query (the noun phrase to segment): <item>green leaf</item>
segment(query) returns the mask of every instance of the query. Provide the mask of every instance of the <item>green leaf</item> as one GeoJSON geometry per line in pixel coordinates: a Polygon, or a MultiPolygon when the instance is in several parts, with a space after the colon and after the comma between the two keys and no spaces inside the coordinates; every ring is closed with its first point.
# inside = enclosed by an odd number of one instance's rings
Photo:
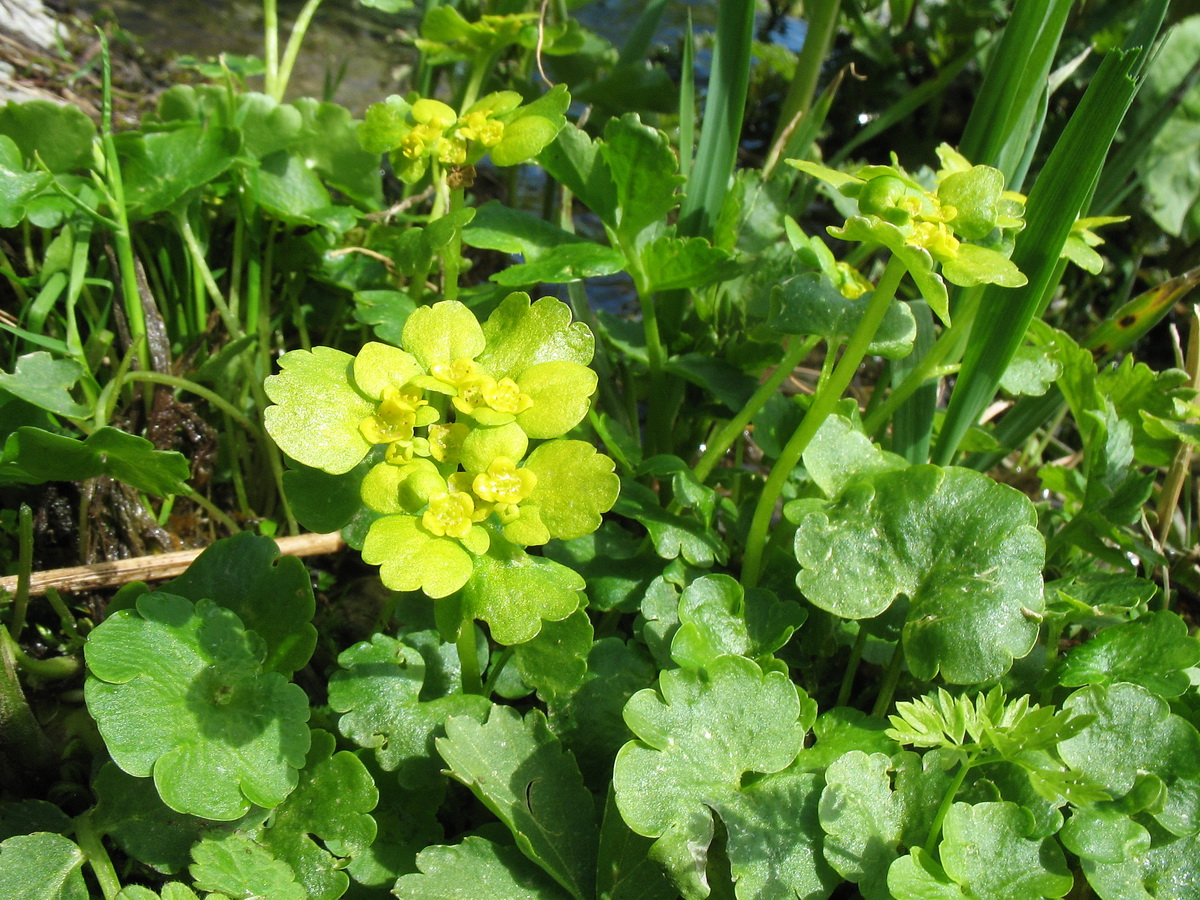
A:
{"type": "Polygon", "coordinates": [[[821,826],[826,834],[823,846],[824,858],[847,880],[857,883],[865,900],[887,900],[887,869],[897,857],[905,814],[904,804],[899,794],[893,792],[889,772],[893,761],[883,753],[866,754],[860,751],[851,751],[832,763],[826,771],[819,812],[821,826]]]}
{"type": "MultiPolygon", "coordinates": [[[[156,893],[150,889],[139,885],[126,885],[116,896],[116,900],[198,900],[197,895],[184,884],[177,882],[170,882],[162,886],[161,893],[156,893]]],[[[221,895],[209,895],[215,899],[221,895]]]]}
{"type": "Polygon", "coordinates": [[[269,897],[273,900],[306,900],[309,896],[304,887],[296,881],[295,873],[287,863],[277,858],[248,836],[240,832],[202,839],[192,850],[194,862],[189,870],[197,888],[232,897],[269,897]]]}
{"type": "Polygon", "coordinates": [[[279,358],[280,373],[265,379],[265,391],[275,405],[267,408],[264,414],[264,423],[269,434],[288,456],[305,465],[334,474],[347,473],[362,460],[371,446],[360,430],[361,421],[375,412],[375,403],[356,389],[351,377],[354,358],[344,352],[317,345],[312,351],[296,350],[286,353],[279,358]]]}
{"type": "MultiPolygon", "coordinates": [[[[771,291],[771,311],[767,324],[769,328],[783,333],[820,335],[831,345],[842,345],[854,334],[871,300],[872,293],[868,292],[857,298],[847,298],[819,273],[805,273],[788,279],[771,291]]],[[[910,354],[916,335],[916,322],[907,303],[893,300],[889,305],[882,321],[867,349],[868,353],[894,359],[910,354]]]]}
{"type": "Polygon", "coordinates": [[[714,247],[705,237],[679,238],[662,234],[641,249],[642,267],[646,273],[650,292],[696,288],[734,279],[745,267],[727,251],[714,247]]]}
{"type": "Polygon", "coordinates": [[[764,673],[753,661],[729,655],[715,660],[704,673],[685,669],[663,671],[658,691],[646,690],[633,695],[625,709],[625,720],[639,740],[629,742],[618,753],[612,778],[621,815],[635,832],[657,840],[655,853],[668,865],[673,882],[689,898],[707,895],[706,857],[714,833],[713,812],[719,814],[729,833],[728,856],[735,873],[749,888],[740,897],[781,896],[786,887],[800,896],[823,896],[828,871],[816,852],[821,838],[814,814],[819,782],[811,775],[756,779],[748,775],[781,773],[796,757],[815,716],[815,705],[779,672],[764,673]],[[767,827],[766,822],[785,813],[792,823],[800,812],[800,827],[767,827]]]}
{"type": "Polygon", "coordinates": [[[174,874],[187,866],[191,848],[214,823],[173,810],[162,801],[151,779],[133,777],[111,762],[106,762],[93,782],[93,789],[97,797],[97,804],[93,813],[93,822],[98,831],[106,834],[130,857],[164,874],[174,874]]]}
{"type": "Polygon", "coordinates": [[[121,161],[126,203],[131,219],[145,219],[167,209],[189,193],[210,183],[233,164],[241,147],[241,133],[233,128],[196,126],[183,126],[175,130],[145,134],[129,133],[116,135],[117,148],[121,161]]]}
{"type": "Polygon", "coordinates": [[[566,697],[575,692],[582,684],[588,669],[587,659],[593,643],[593,627],[586,613],[581,607],[563,620],[544,622],[538,634],[529,641],[515,645],[513,659],[524,682],[537,691],[540,698],[547,702],[566,697]]]}
{"type": "Polygon", "coordinates": [[[931,309],[945,325],[949,326],[948,294],[942,277],[934,272],[934,262],[928,251],[921,247],[908,244],[906,234],[896,226],[876,216],[851,216],[841,229],[830,227],[829,233],[844,240],[882,244],[903,262],[907,271],[931,309]]]}
{"type": "Polygon", "coordinates": [[[941,863],[948,877],[964,888],[965,895],[992,898],[996,900],[1027,900],[1032,897],[1055,898],[1065,896],[1074,883],[1058,843],[1051,838],[1029,839],[1033,819],[1029,812],[1007,801],[975,804],[955,803],[945,817],[939,852],[941,863]]]}
{"type": "Polygon", "coordinates": [[[621,487],[620,479],[614,472],[615,465],[611,459],[597,452],[592,445],[582,441],[559,439],[540,444],[525,461],[525,466],[537,476],[537,483],[527,502],[537,506],[538,512],[551,537],[570,539],[594,532],[601,526],[602,514],[613,507],[621,487]]]}
{"type": "Polygon", "coordinates": [[[379,793],[370,774],[358,757],[347,751],[334,752],[335,740],[328,732],[314,730],[312,747],[296,788],[274,812],[267,825],[258,835],[258,842],[277,858],[289,864],[310,900],[335,900],[346,892],[351,880],[342,870],[352,858],[366,851],[376,837],[376,823],[369,813],[378,803],[379,793]]]}
{"type": "Polygon", "coordinates": [[[940,671],[949,683],[970,684],[997,678],[1032,649],[1038,633],[1036,618],[1043,609],[1041,574],[1044,546],[1031,502],[1017,491],[970,470],[921,465],[852,480],[835,502],[806,501],[789,504],[788,513],[798,524],[794,547],[801,569],[796,582],[812,604],[845,618],[864,619],[882,614],[901,593],[910,603],[903,635],[906,662],[916,677],[929,681],[940,671]]]}
{"type": "Polygon", "coordinates": [[[757,660],[761,664],[788,641],[792,634],[807,618],[806,612],[795,601],[780,601],[769,591],[754,588],[745,593],[737,581],[726,575],[704,575],[689,584],[680,598],[678,615],[681,624],[671,643],[671,655],[681,667],[703,668],[722,655],[738,655],[757,660]]]}
{"type": "Polygon", "coordinates": [[[554,179],[565,186],[607,226],[615,228],[617,196],[609,167],[600,141],[593,142],[584,131],[571,124],[561,130],[553,143],[543,150],[539,157],[539,164],[554,179]]]}
{"type": "Polygon", "coordinates": [[[1200,662],[1200,642],[1189,635],[1187,624],[1174,613],[1159,609],[1135,620],[1106,628],[1085,643],[1072,649],[1057,669],[1055,679],[1058,684],[1072,687],[1088,684],[1111,684],[1122,681],[1138,684],[1166,699],[1181,696],[1192,684],[1186,670],[1200,662]]]}
{"type": "MultiPolygon", "coordinates": [[[[427,372],[435,364],[452,363],[460,359],[475,359],[485,350],[485,336],[473,312],[459,301],[442,301],[431,306],[418,308],[409,317],[404,327],[402,345],[427,372]]],[[[478,360],[487,367],[495,377],[503,377],[482,359],[478,360]]]]}
{"type": "Polygon", "coordinates": [[[410,314],[414,311],[415,305],[409,295],[401,291],[389,290],[364,290],[354,292],[355,309],[353,314],[356,321],[371,326],[375,337],[380,341],[398,346],[402,339],[402,330],[410,314]]]}
{"type": "Polygon", "coordinates": [[[297,463],[283,473],[284,491],[292,511],[298,522],[311,531],[319,533],[338,531],[347,526],[362,509],[361,487],[365,474],[379,461],[369,456],[344,475],[334,475],[297,463]]]}
{"type": "Polygon", "coordinates": [[[520,644],[535,637],[542,628],[543,620],[558,621],[570,615],[585,602],[583,579],[574,571],[551,560],[527,554],[517,546],[494,537],[489,553],[474,557],[474,570],[462,593],[464,614],[487,622],[493,638],[503,645],[520,644]]]}
{"type": "Polygon", "coordinates": [[[574,754],[589,785],[605,791],[611,779],[613,761],[620,747],[632,737],[622,717],[624,706],[633,694],[650,686],[656,678],[657,670],[640,644],[626,642],[619,638],[611,637],[594,642],[587,658],[587,669],[582,684],[568,697],[557,696],[549,705],[550,719],[554,732],[574,754]]]}
{"type": "Polygon", "coordinates": [[[14,836],[0,843],[0,896],[17,900],[85,900],[89,895],[80,870],[85,858],[83,852],[74,843],[58,834],[41,832],[33,834],[14,836]]]}
{"type": "Polygon", "coordinates": [[[1159,778],[1166,789],[1166,797],[1160,809],[1151,813],[1161,826],[1176,835],[1195,834],[1200,828],[1200,735],[1192,724],[1172,712],[1166,701],[1137,684],[1092,685],[1075,692],[1063,703],[1063,708],[1077,714],[1096,716],[1095,720],[1079,734],[1059,744],[1058,750],[1064,762],[1110,792],[1117,800],[1132,791],[1140,774],[1148,773],[1159,778]]]}
{"type": "Polygon", "coordinates": [[[49,177],[42,173],[25,171],[19,148],[8,135],[0,135],[0,228],[14,228],[28,215],[28,203],[36,197],[49,183],[49,177]]]}
{"type": "Polygon", "coordinates": [[[288,676],[307,665],[316,644],[317,631],[310,621],[316,609],[311,580],[304,563],[292,556],[283,557],[273,539],[243,533],[218,541],[205,549],[181,576],[163,585],[160,590],[197,602],[207,598],[236,613],[245,626],[263,638],[268,648],[263,667],[288,676]]]}
{"type": "Polygon", "coordinates": [[[609,789],[604,810],[599,842],[596,893],[598,900],[677,900],[678,895],[666,880],[662,870],[648,855],[653,842],[631,830],[622,819],[616,806],[614,793],[609,789]]]}
{"type": "Polygon", "coordinates": [[[259,165],[246,173],[247,186],[250,197],[268,214],[290,225],[322,225],[321,217],[331,206],[331,198],[319,175],[309,167],[305,157],[298,153],[280,150],[261,158],[259,165]]]}
{"type": "Polygon", "coordinates": [[[0,459],[0,483],[39,484],[48,481],[79,481],[106,475],[140,490],[162,497],[188,492],[187,480],[191,472],[186,458],[178,452],[156,450],[149,440],[108,426],[99,428],[82,441],[29,426],[22,426],[7,437],[0,459]]]}
{"type": "Polygon", "coordinates": [[[439,736],[448,717],[469,715],[482,720],[491,705],[482,696],[457,693],[425,701],[419,699],[426,675],[426,663],[419,651],[385,635],[375,634],[369,642],[360,642],[342,652],[338,659],[341,668],[329,679],[329,705],[335,712],[343,713],[338,724],[340,733],[361,747],[372,749],[381,768],[388,772],[395,771],[402,785],[414,788],[422,787],[440,778],[440,767],[434,748],[434,738],[439,736]]]}
{"type": "Polygon", "coordinates": [[[1141,856],[1151,847],[1151,837],[1147,829],[1132,819],[1121,810],[1105,807],[1092,806],[1073,810],[1071,817],[1064,826],[1059,836],[1066,848],[1084,860],[1103,863],[1121,863],[1141,856]]]}
{"type": "MultiPolygon", "coordinates": [[[[434,536],[420,524],[420,519],[412,515],[384,515],[371,523],[362,547],[363,558],[368,564],[380,566],[380,576],[386,586],[399,591],[422,591],[432,598],[438,599],[455,593],[470,580],[477,557],[456,539],[434,536]]],[[[487,548],[487,534],[477,525],[467,537],[473,541],[482,536],[482,550],[487,548]]]]}
{"type": "Polygon", "coordinates": [[[1200,834],[1172,839],[1156,839],[1154,846],[1127,853],[1121,859],[1110,862],[1083,860],[1082,867],[1089,883],[1103,900],[1173,900],[1190,896],[1200,878],[1200,834]]]}
{"type": "Polygon", "coordinates": [[[1004,174],[997,169],[988,166],[976,165],[967,170],[954,172],[941,179],[937,189],[937,199],[942,204],[954,207],[957,213],[951,221],[951,227],[957,235],[967,240],[979,240],[988,236],[996,226],[999,211],[998,207],[1004,187],[1004,174]]]}
{"type": "Polygon", "coordinates": [[[901,470],[909,466],[902,456],[880,449],[848,419],[840,415],[831,415],[823,423],[803,453],[804,465],[813,481],[829,497],[837,497],[854,477],[901,470]]]}
{"type": "Polygon", "coordinates": [[[1062,366],[1047,354],[1045,350],[1027,345],[1022,345],[1011,360],[1000,381],[1001,388],[1010,395],[1043,396],[1062,373],[1062,366]]]}
{"type": "Polygon", "coordinates": [[[529,296],[520,292],[509,294],[492,313],[482,327],[487,347],[479,354],[478,361],[497,379],[505,377],[519,378],[522,373],[541,362],[564,361],[586,366],[591,362],[594,352],[594,339],[586,324],[571,321],[570,307],[555,298],[544,297],[531,304],[529,296]]]}
{"type": "Polygon", "coordinates": [[[457,846],[429,846],[417,856],[418,873],[404,875],[396,882],[395,893],[410,900],[563,900],[569,895],[541,870],[531,863],[515,848],[499,846],[481,837],[468,836],[457,846]]]}
{"type": "Polygon", "coordinates": [[[18,801],[7,801],[0,803],[0,841],[16,835],[30,834],[36,832],[50,832],[63,835],[71,834],[74,827],[73,821],[56,805],[44,800],[29,799],[18,801]]]}
{"type": "Polygon", "coordinates": [[[678,173],[678,164],[666,135],[643,124],[636,114],[628,113],[618,119],[610,119],[605,128],[605,140],[599,148],[615,183],[617,200],[616,229],[624,246],[637,247],[659,234],[668,215],[682,200],[676,189],[684,180],[678,173]]]}
{"type": "Polygon", "coordinates": [[[85,698],[115,763],[130,774],[143,778],[152,774],[162,799],[175,810],[212,819],[231,820],[243,815],[252,803],[269,809],[279,804],[295,786],[309,746],[308,701],[303,691],[275,672],[262,672],[265,645],[255,633],[246,631],[236,614],[205,599],[196,604],[171,594],[156,592],[139,596],[136,611],[120,610],[90,633],[84,653],[91,674],[85,685],[85,698]]]}
{"type": "Polygon", "coordinates": [[[662,508],[655,492],[632,480],[623,480],[621,484],[621,493],[613,507],[614,511],[643,525],[649,533],[659,556],[665,559],[682,558],[692,565],[706,567],[726,558],[729,549],[711,530],[696,518],[675,514],[662,508]]]}
{"type": "Polygon", "coordinates": [[[598,835],[592,797],[584,786],[577,765],[549,729],[541,712],[534,709],[523,718],[510,707],[495,706],[484,724],[464,717],[450,718],[446,724],[446,736],[437,740],[437,749],[449,767],[450,775],[463,782],[510,829],[520,850],[543,869],[578,900],[593,896],[598,835]]]}
{"type": "Polygon", "coordinates": [[[490,201],[480,207],[470,225],[463,230],[463,241],[470,246],[525,256],[525,263],[513,265],[492,276],[492,280],[507,285],[558,283],[611,274],[622,270],[625,265],[624,257],[618,250],[593,243],[564,230],[531,213],[506,207],[497,201],[490,201]]]}
{"type": "Polygon", "coordinates": [[[90,169],[93,163],[92,148],[96,132],[95,124],[78,106],[42,100],[33,100],[26,102],[9,102],[0,109],[0,134],[9,138],[18,146],[24,159],[32,163],[36,154],[51,172],[59,174],[80,169],[90,169]]]}
{"type": "Polygon", "coordinates": [[[93,412],[89,407],[78,403],[71,397],[69,391],[84,374],[84,368],[73,359],[54,359],[47,351],[36,351],[17,358],[14,373],[0,372],[0,391],[6,391],[40,408],[57,415],[72,418],[86,418],[93,412]]]}

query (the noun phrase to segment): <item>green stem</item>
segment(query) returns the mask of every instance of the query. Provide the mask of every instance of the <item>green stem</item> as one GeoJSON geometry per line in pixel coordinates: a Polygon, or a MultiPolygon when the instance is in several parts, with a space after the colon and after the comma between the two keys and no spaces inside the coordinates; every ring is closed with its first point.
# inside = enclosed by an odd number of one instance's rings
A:
{"type": "Polygon", "coordinates": [[[848,705],[855,677],[861,660],[867,637],[867,633],[860,623],[859,630],[851,650],[835,705],[840,707],[848,705]]]}
{"type": "Polygon", "coordinates": [[[14,640],[19,640],[25,621],[29,596],[33,546],[32,515],[31,507],[23,502],[19,508],[18,521],[19,555],[18,557],[17,588],[12,607],[11,626],[11,633],[14,640]]]}
{"type": "MultiPolygon", "coordinates": [[[[442,282],[442,294],[444,300],[457,300],[459,275],[461,267],[462,247],[461,231],[456,228],[449,243],[442,252],[443,275],[442,282]]],[[[449,212],[452,213],[462,208],[464,203],[464,188],[456,188],[450,191],[449,212]]]]}
{"type": "Polygon", "coordinates": [[[200,506],[215,520],[227,529],[230,534],[238,534],[241,530],[237,523],[206,497],[196,491],[189,486],[185,486],[187,490],[185,496],[193,502],[200,506]]]}
{"type": "Polygon", "coordinates": [[[300,50],[304,36],[322,0],[308,0],[298,15],[290,34],[279,69],[274,87],[274,92],[270,94],[276,101],[282,101],[300,50]]]}
{"type": "Polygon", "coordinates": [[[820,73],[835,30],[842,0],[818,0],[804,5],[809,28],[803,46],[797,60],[796,70],[781,108],[772,140],[772,145],[778,142],[792,123],[797,122],[804,116],[811,105],[820,73]]]}
{"type": "Polygon", "coordinates": [[[902,262],[894,256],[889,260],[864,314],[831,375],[819,386],[807,413],[796,431],[783,449],[765,483],[751,522],[742,569],[742,585],[748,588],[757,585],[762,569],[765,546],[777,502],[787,481],[811,440],[831,413],[852,380],[885,314],[906,271],[902,262]]]}
{"type": "Polygon", "coordinates": [[[968,758],[960,767],[944,796],[931,827],[923,849],[928,853],[932,855],[936,849],[941,832],[943,821],[953,803],[958,791],[961,787],[968,772],[973,766],[979,755],[978,750],[968,758]]]}
{"type": "Polygon", "coordinates": [[[91,821],[91,812],[87,811],[74,820],[76,841],[90,865],[103,893],[105,900],[114,900],[121,891],[121,885],[114,866],[91,821]]]}
{"type": "Polygon", "coordinates": [[[264,86],[264,91],[268,96],[276,97],[279,76],[278,21],[277,0],[263,0],[264,36],[264,63],[265,67],[264,86]]]}
{"type": "Polygon", "coordinates": [[[464,694],[484,694],[476,652],[474,619],[466,618],[463,622],[456,643],[456,647],[459,657],[462,689],[464,694]]]}
{"type": "Polygon", "coordinates": [[[488,677],[482,688],[483,695],[489,697],[494,693],[496,684],[500,676],[511,659],[514,653],[514,649],[510,646],[505,648],[496,658],[491,665],[488,677]]]}
{"type": "Polygon", "coordinates": [[[904,652],[902,643],[897,642],[880,686],[879,692],[871,714],[877,717],[882,717],[890,707],[904,666],[904,652]]]}
{"type": "Polygon", "coordinates": [[[145,316],[138,289],[130,229],[125,200],[121,170],[112,127],[111,67],[108,53],[107,36],[100,32],[102,59],[102,98],[101,135],[107,192],[112,200],[111,209],[116,226],[112,231],[118,265],[121,291],[125,307],[132,345],[136,350],[136,357],[146,362],[150,361],[146,339],[145,316]]]}
{"type": "Polygon", "coordinates": [[[694,467],[695,475],[701,482],[705,481],[717,464],[783,382],[812,351],[821,340],[820,336],[814,335],[802,341],[795,337],[789,338],[783,358],[768,378],[762,383],[739,413],[727,423],[710,443],[694,467]]]}
{"type": "Polygon", "coordinates": [[[196,236],[186,213],[182,213],[176,217],[180,233],[194,265],[197,269],[209,295],[232,339],[236,340],[244,335],[241,327],[229,306],[213,275],[207,262],[204,249],[196,236]]]}
{"type": "Polygon", "coordinates": [[[974,288],[964,292],[954,312],[953,324],[940,335],[928,352],[889,395],[886,400],[864,418],[864,432],[868,435],[874,435],[888,422],[899,407],[919,388],[928,381],[952,370],[943,366],[946,360],[956,361],[961,359],[977,313],[982,292],[974,288]]]}
{"type": "Polygon", "coordinates": [[[665,370],[666,354],[660,335],[655,298],[649,289],[650,284],[636,248],[622,247],[629,265],[629,272],[633,279],[641,310],[646,344],[650,386],[647,415],[646,442],[651,455],[669,452],[671,443],[667,407],[668,395],[665,370]]]}
{"type": "Polygon", "coordinates": [[[635,468],[623,451],[619,444],[614,438],[606,424],[593,409],[589,409],[588,416],[591,424],[603,443],[608,454],[616,463],[626,477],[631,478],[635,477],[635,468]]]}
{"type": "Polygon", "coordinates": [[[149,382],[168,386],[191,393],[203,398],[216,408],[219,409],[244,428],[258,440],[264,440],[265,436],[260,427],[224,398],[199,384],[178,376],[157,372],[140,371],[127,373],[119,376],[121,381],[149,382]]]}

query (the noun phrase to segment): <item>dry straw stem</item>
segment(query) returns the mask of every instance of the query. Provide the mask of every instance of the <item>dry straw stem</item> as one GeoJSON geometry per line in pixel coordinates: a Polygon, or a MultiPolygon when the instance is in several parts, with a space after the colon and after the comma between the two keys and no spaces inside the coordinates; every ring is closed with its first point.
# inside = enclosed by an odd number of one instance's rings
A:
{"type": "MultiPolygon", "coordinates": [[[[159,581],[178,576],[204,551],[197,549],[46,571],[32,574],[30,581],[29,595],[44,595],[49,587],[66,592],[76,592],[116,587],[134,581],[159,581]]],[[[275,539],[281,554],[302,557],[336,552],[345,545],[339,532],[324,534],[306,534],[275,539]]],[[[0,590],[15,594],[17,587],[17,576],[0,578],[0,590]]]]}

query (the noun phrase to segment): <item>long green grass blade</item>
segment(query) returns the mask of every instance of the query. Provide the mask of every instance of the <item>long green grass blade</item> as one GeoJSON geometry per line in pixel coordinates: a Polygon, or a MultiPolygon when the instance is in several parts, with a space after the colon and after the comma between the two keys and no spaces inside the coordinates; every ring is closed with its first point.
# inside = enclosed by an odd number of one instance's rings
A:
{"type": "Polygon", "coordinates": [[[694,35],[691,14],[689,9],[682,51],[679,108],[679,154],[680,174],[686,179],[690,177],[694,150],[695,118],[695,90],[694,35]]]}
{"type": "Polygon", "coordinates": [[[620,52],[617,67],[639,63],[647,57],[649,48],[663,15],[666,5],[666,0],[648,0],[630,31],[620,52]]]}
{"type": "Polygon", "coordinates": [[[680,211],[679,231],[686,236],[707,236],[711,235],[735,167],[748,90],[755,5],[753,0],[725,0],[719,7],[712,71],[704,111],[694,170],[680,211]]]}
{"type": "Polygon", "coordinates": [[[1060,254],[1074,221],[1090,199],[1104,159],[1139,83],[1130,75],[1138,69],[1140,50],[1109,52],[1029,194],[1026,229],[1019,235],[1012,259],[1030,281],[1016,290],[987,287],[933,457],[935,463],[946,466],[954,456],[963,436],[990,401],[1032,318],[1042,310],[1044,301],[1056,285],[1060,254]]]}
{"type": "Polygon", "coordinates": [[[1013,178],[1037,119],[1037,113],[1066,20],[1072,5],[1071,0],[1016,0],[1012,15],[992,56],[982,85],[960,143],[960,151],[974,163],[996,166],[1005,174],[1007,184],[1017,190],[1013,178]]]}
{"type": "Polygon", "coordinates": [[[771,144],[776,144],[787,130],[794,129],[794,124],[805,116],[815,96],[818,79],[836,28],[840,10],[841,0],[825,0],[812,4],[805,4],[808,28],[802,48],[798,56],[796,69],[782,105],[771,144]]]}

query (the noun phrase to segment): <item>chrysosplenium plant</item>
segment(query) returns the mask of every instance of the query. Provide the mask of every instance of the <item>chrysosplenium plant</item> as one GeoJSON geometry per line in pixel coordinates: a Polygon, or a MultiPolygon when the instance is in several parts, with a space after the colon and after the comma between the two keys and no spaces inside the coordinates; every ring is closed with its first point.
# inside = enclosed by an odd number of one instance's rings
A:
{"type": "Polygon", "coordinates": [[[291,351],[280,359],[281,373],[268,379],[265,388],[274,405],[266,410],[266,427],[283,451],[298,462],[340,476],[366,463],[359,496],[372,520],[361,549],[366,561],[380,566],[382,580],[389,588],[442,598],[464,589],[464,617],[487,620],[497,641],[514,644],[535,636],[543,619],[558,620],[577,609],[583,585],[576,573],[523,549],[594,532],[617,498],[619,483],[612,461],[585,442],[564,437],[586,416],[598,378],[588,366],[594,353],[594,337],[585,325],[571,322],[567,305],[548,297],[531,304],[527,294],[515,293],[505,298],[482,326],[468,307],[454,300],[415,309],[402,329],[402,348],[371,341],[355,357],[328,347],[291,351]]]}

